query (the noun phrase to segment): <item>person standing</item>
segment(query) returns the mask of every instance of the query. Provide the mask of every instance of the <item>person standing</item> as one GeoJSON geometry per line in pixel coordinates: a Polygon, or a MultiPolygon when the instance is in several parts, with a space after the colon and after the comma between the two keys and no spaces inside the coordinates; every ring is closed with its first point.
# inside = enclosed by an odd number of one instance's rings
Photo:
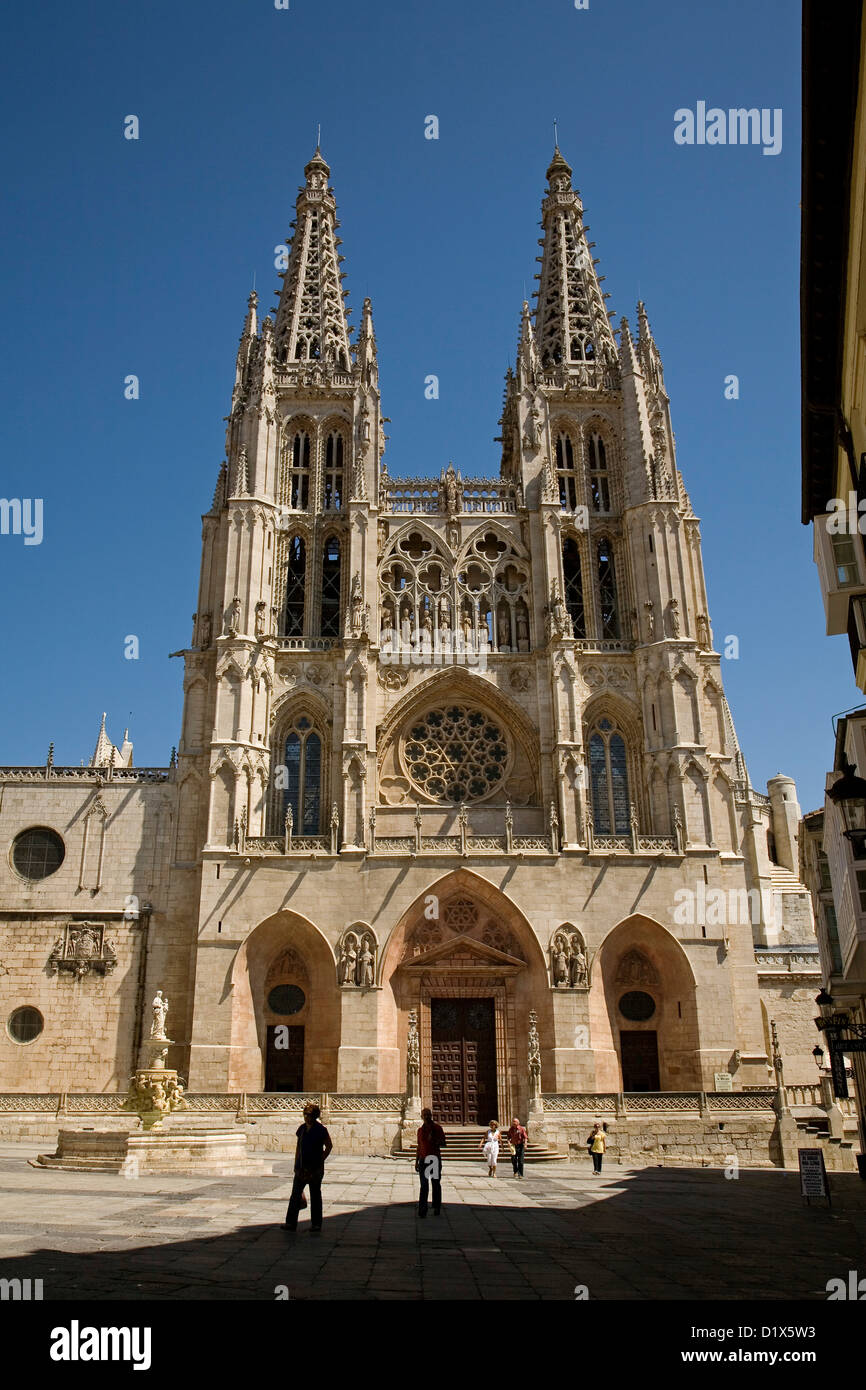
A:
{"type": "Polygon", "coordinates": [[[297,1229],[298,1214],[303,1202],[304,1188],[310,1186],[311,1235],[321,1233],[323,1216],[321,1188],[324,1174],[324,1165],[333,1147],[328,1131],[320,1122],[320,1108],[312,1102],[307,1102],[303,1108],[304,1123],[298,1128],[294,1169],[294,1181],[284,1227],[291,1232],[297,1229]]]}
{"type": "Polygon", "coordinates": [[[593,1160],[593,1176],[599,1175],[602,1170],[602,1162],[606,1147],[606,1135],[605,1130],[600,1122],[596,1122],[587,1142],[588,1148],[593,1160]]]}
{"type": "Polygon", "coordinates": [[[491,1119],[487,1134],[479,1147],[483,1152],[488,1165],[488,1177],[495,1177],[499,1151],[500,1133],[498,1123],[491,1119]]]}
{"type": "Polygon", "coordinates": [[[525,1148],[528,1141],[527,1131],[520,1123],[518,1118],[514,1117],[506,1136],[512,1148],[512,1164],[514,1176],[518,1178],[524,1178],[524,1160],[525,1148]]]}
{"type": "Polygon", "coordinates": [[[417,1132],[416,1170],[420,1178],[420,1188],[418,1214],[419,1218],[427,1218],[429,1188],[432,1183],[432,1196],[433,1214],[438,1217],[441,1213],[441,1149],[447,1145],[443,1128],[433,1120],[432,1111],[425,1107],[422,1111],[422,1125],[417,1132]]]}

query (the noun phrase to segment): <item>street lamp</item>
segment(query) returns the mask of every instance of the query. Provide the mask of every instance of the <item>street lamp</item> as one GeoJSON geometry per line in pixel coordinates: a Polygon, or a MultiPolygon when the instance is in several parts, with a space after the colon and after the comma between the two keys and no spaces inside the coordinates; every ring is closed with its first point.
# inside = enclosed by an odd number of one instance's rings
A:
{"type": "Polygon", "coordinates": [[[858,841],[861,848],[866,836],[866,780],[856,775],[856,766],[848,762],[847,756],[842,753],[842,775],[826,793],[832,802],[840,807],[845,825],[844,835],[857,847],[858,841]]]}
{"type": "Polygon", "coordinates": [[[812,1051],[813,1058],[815,1059],[816,1065],[820,1073],[823,1067],[824,1051],[818,1044],[812,1051]]]}

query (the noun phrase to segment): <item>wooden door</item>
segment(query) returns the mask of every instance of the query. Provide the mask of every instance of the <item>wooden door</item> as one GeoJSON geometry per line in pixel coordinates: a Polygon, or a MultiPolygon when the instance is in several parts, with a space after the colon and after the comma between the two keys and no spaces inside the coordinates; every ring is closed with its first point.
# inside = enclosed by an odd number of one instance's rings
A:
{"type": "Polygon", "coordinates": [[[431,1023],[433,1106],[435,1118],[441,1123],[460,1125],[486,1125],[491,1118],[496,1118],[497,1094],[494,1000],[488,998],[475,999],[435,999],[431,1001],[431,1023]]]}
{"type": "Polygon", "coordinates": [[[304,1027],[300,1025],[269,1025],[267,1029],[267,1042],[265,1084],[265,1092],[303,1092],[304,1052],[304,1027]]]}
{"type": "Polygon", "coordinates": [[[657,1033],[653,1030],[623,1030],[620,1035],[623,1088],[624,1092],[659,1091],[659,1070],[657,1033]]]}

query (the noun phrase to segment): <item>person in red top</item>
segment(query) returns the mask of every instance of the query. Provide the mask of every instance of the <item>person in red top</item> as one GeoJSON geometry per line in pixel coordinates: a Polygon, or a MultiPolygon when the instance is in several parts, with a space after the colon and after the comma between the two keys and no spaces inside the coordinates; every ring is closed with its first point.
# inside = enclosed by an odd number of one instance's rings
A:
{"type": "Polygon", "coordinates": [[[418,1213],[419,1218],[426,1218],[427,1214],[429,1189],[432,1182],[432,1199],[434,1216],[441,1215],[441,1149],[447,1145],[445,1135],[440,1125],[433,1120],[432,1112],[428,1107],[421,1111],[423,1123],[417,1132],[417,1153],[415,1166],[420,1178],[420,1189],[418,1213]]]}
{"type": "Polygon", "coordinates": [[[524,1159],[525,1147],[528,1140],[527,1130],[520,1124],[519,1119],[515,1117],[507,1133],[507,1138],[512,1148],[512,1165],[515,1178],[524,1178],[524,1159]]]}

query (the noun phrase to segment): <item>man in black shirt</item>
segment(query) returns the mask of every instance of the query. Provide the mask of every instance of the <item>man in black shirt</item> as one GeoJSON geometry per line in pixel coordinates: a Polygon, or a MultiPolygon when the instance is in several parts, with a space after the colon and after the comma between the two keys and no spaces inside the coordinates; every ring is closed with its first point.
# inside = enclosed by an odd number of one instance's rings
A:
{"type": "Polygon", "coordinates": [[[286,1217],[285,1228],[295,1232],[305,1186],[310,1186],[311,1233],[320,1233],[322,1226],[322,1205],[321,1186],[324,1174],[324,1164],[333,1147],[328,1131],[319,1121],[320,1107],[308,1101],[304,1108],[304,1123],[298,1128],[294,1172],[294,1182],[286,1217]]]}

